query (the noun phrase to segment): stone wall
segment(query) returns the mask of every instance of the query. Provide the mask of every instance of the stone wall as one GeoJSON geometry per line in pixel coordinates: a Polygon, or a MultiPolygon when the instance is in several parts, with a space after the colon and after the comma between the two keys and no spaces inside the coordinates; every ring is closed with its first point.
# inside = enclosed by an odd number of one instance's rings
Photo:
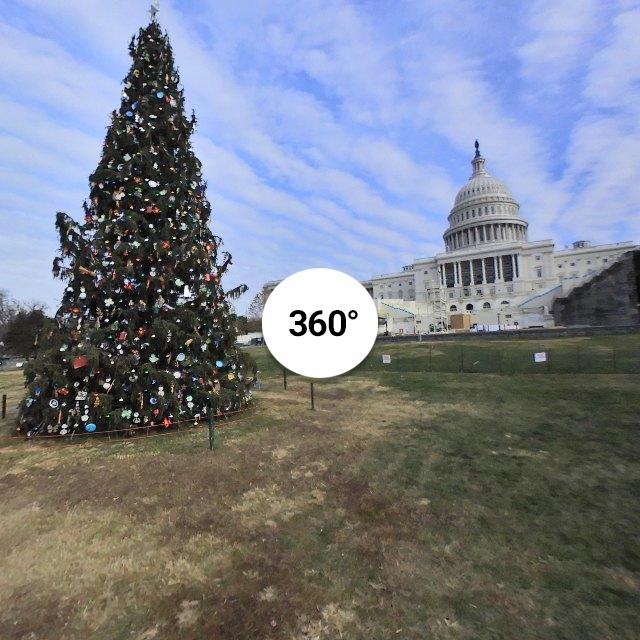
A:
{"type": "Polygon", "coordinates": [[[602,326],[637,325],[640,321],[638,304],[640,300],[640,251],[631,251],[624,254],[612,265],[596,275],[593,279],[574,289],[567,297],[559,298],[554,302],[552,311],[556,325],[565,326],[583,325],[602,326]]]}

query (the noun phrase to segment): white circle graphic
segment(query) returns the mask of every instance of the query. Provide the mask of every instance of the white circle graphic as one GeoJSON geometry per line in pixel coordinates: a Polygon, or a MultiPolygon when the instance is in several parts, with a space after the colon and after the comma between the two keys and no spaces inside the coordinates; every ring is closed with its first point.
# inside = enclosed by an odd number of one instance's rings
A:
{"type": "Polygon", "coordinates": [[[287,369],[297,374],[311,378],[326,378],[343,374],[358,365],[369,353],[376,339],[378,328],[378,318],[375,303],[364,287],[356,280],[343,272],[326,268],[314,268],[295,273],[278,284],[265,303],[262,320],[262,328],[265,341],[273,357],[287,369]]]}

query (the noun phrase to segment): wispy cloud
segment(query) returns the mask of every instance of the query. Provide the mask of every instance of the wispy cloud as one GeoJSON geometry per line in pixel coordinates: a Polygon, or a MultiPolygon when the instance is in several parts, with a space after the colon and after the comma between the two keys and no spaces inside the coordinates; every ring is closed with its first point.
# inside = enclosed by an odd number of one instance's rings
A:
{"type": "MultiPolygon", "coordinates": [[[[409,261],[441,250],[447,215],[457,189],[468,178],[473,139],[479,138],[490,169],[510,187],[530,224],[531,238],[553,237],[560,245],[585,234],[595,240],[619,240],[637,237],[638,167],[639,46],[635,37],[640,25],[637,2],[603,3],[596,0],[536,0],[520,11],[517,4],[488,0],[480,6],[472,1],[361,3],[345,0],[163,1],[160,18],[170,34],[189,104],[200,118],[193,144],[202,160],[214,211],[212,225],[235,257],[228,286],[244,280],[255,290],[264,282],[310,266],[333,266],[359,277],[396,270],[409,261]]],[[[143,2],[136,6],[127,0],[0,0],[0,110],[0,180],[4,234],[0,242],[0,286],[23,298],[41,297],[55,308],[59,294],[48,273],[56,245],[52,214],[61,208],[78,217],[87,189],[87,177],[96,166],[109,113],[119,103],[120,81],[128,69],[127,45],[132,34],[148,19],[143,2]]]]}

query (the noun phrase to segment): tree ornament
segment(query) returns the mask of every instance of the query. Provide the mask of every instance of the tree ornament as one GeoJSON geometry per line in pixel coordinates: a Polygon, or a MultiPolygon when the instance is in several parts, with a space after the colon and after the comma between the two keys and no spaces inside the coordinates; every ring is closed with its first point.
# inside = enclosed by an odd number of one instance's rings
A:
{"type": "Polygon", "coordinates": [[[82,368],[86,366],[88,362],[88,358],[85,356],[78,356],[73,359],[72,365],[74,369],[78,369],[82,368]]]}

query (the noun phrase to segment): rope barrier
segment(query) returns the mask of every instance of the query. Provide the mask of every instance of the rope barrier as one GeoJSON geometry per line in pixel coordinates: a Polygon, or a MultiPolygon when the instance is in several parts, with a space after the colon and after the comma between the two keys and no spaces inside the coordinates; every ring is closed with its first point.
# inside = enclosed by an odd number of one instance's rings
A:
{"type": "MultiPolygon", "coordinates": [[[[83,436],[96,436],[114,433],[122,434],[134,431],[147,430],[158,427],[162,427],[167,430],[174,425],[188,423],[197,423],[205,421],[204,418],[194,419],[179,420],[171,422],[170,425],[166,425],[162,422],[139,426],[140,427],[125,427],[117,429],[91,432],[71,432],[67,434],[35,435],[31,436],[25,435],[11,435],[10,438],[25,439],[32,441],[38,439],[51,439],[62,438],[66,439],[83,436]]],[[[241,409],[220,414],[216,414],[216,417],[226,419],[230,416],[247,411],[241,409]]],[[[167,431],[167,433],[174,433],[187,431],[184,429],[180,430],[167,431]]],[[[162,434],[152,434],[154,435],[163,435],[162,434]]],[[[144,437],[152,437],[150,435],[144,437]]]]}
{"type": "MultiPolygon", "coordinates": [[[[197,426],[190,428],[167,430],[157,433],[136,436],[136,439],[144,439],[162,436],[170,436],[195,432],[202,427],[208,427],[207,423],[202,423],[197,426]]],[[[100,442],[92,441],[97,446],[102,446],[108,444],[119,444],[128,442],[131,440],[123,437],[115,440],[105,440],[100,442]]],[[[32,442],[35,440],[42,440],[51,438],[53,436],[44,436],[28,438],[24,436],[19,436],[11,435],[9,438],[32,442]]],[[[236,419],[228,420],[228,418],[225,422],[217,424],[216,428],[226,427],[244,422],[244,419],[236,419]]],[[[74,446],[78,443],[71,442],[71,438],[64,436],[54,436],[64,438],[65,442],[55,446],[74,446]]],[[[105,432],[98,432],[89,435],[97,435],[105,432]]]]}

